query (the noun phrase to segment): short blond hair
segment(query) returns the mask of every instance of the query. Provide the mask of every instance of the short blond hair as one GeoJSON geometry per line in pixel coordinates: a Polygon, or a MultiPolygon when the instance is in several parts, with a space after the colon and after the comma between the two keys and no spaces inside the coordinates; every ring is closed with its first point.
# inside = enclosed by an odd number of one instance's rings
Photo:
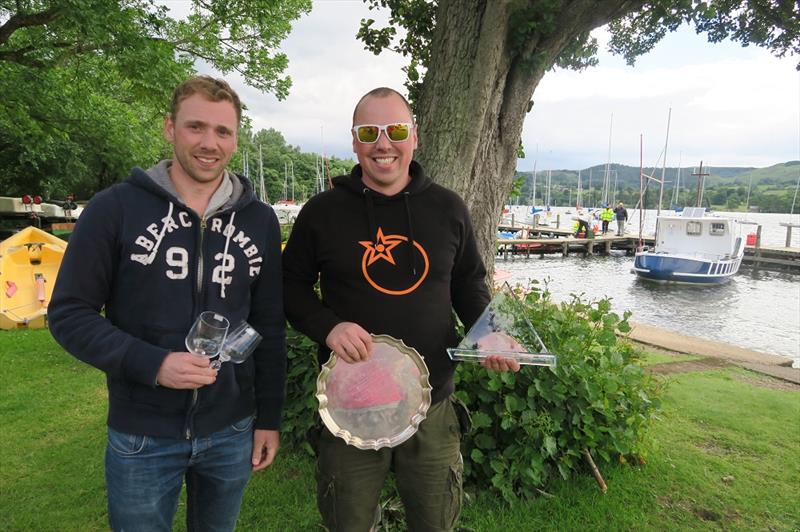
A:
{"type": "Polygon", "coordinates": [[[242,105],[238,95],[224,80],[205,75],[199,75],[188,79],[177,86],[173,92],[170,109],[170,114],[174,122],[181,102],[195,94],[200,94],[212,102],[227,101],[231,102],[236,110],[237,120],[237,125],[241,124],[242,105]]]}

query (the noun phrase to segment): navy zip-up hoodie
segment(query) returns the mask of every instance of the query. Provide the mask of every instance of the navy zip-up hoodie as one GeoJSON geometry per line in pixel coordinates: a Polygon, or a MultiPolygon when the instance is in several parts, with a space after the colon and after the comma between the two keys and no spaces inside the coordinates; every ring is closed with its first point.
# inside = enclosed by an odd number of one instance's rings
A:
{"type": "Polygon", "coordinates": [[[361,166],[356,165],[350,175],[336,177],[333,188],[310,199],[300,212],[283,255],[285,309],[290,323],[320,345],[319,362],[324,363],[331,354],[324,341],[332,328],[342,321],[357,323],[370,333],[390,335],[415,348],[424,358],[429,369],[433,404],[441,400],[454,391],[452,376],[455,366],[446,353],[446,348],[458,345],[453,308],[466,327],[470,327],[489,303],[490,297],[485,280],[486,272],[478,252],[466,206],[458,195],[428,179],[418,163],[412,162],[410,168],[411,182],[404,190],[394,196],[385,196],[363,185],[361,166]],[[322,299],[313,290],[319,277],[322,299]]]}
{"type": "Polygon", "coordinates": [[[282,305],[280,229],[272,208],[256,199],[248,180],[231,174],[221,186],[229,188],[229,199],[201,218],[176,197],[167,177],[168,161],[147,172],[135,168],[128,179],[97,194],[82,213],[69,242],[47,312],[53,337],[72,355],[106,372],[109,395],[108,426],[123,433],[176,438],[202,437],[253,414],[256,429],[279,429],[284,395],[286,367],[285,322],[282,305]],[[194,390],[178,390],[156,385],[156,374],[169,351],[187,351],[183,341],[196,316],[207,309],[225,315],[233,326],[246,319],[264,338],[251,358],[241,365],[224,363],[214,384],[194,390]]]}

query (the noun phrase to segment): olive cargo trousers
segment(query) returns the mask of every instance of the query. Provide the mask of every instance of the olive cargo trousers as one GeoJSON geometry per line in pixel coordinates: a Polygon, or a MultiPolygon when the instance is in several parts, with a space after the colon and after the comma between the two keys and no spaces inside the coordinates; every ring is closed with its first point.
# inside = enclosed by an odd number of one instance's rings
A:
{"type": "Polygon", "coordinates": [[[397,447],[374,450],[361,450],[332,435],[327,429],[322,429],[316,444],[317,454],[317,502],[325,527],[332,532],[368,532],[373,525],[382,487],[390,469],[395,474],[398,488],[405,510],[407,528],[412,532],[451,531],[455,525],[461,509],[463,462],[460,451],[460,435],[469,429],[469,415],[463,405],[452,396],[431,406],[417,433],[397,447]]]}

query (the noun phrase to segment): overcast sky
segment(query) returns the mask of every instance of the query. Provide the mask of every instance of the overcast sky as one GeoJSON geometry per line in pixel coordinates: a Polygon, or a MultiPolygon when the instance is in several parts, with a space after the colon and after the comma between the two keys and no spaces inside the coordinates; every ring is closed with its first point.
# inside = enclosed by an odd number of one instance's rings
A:
{"type": "MultiPolygon", "coordinates": [[[[580,72],[558,70],[547,73],[533,95],[535,104],[524,125],[523,141],[527,157],[518,161],[519,170],[531,170],[536,159],[538,169],[559,168],[577,169],[607,162],[611,127],[611,162],[639,166],[639,134],[644,136],[644,166],[661,165],[658,161],[664,146],[669,108],[672,112],[667,165],[697,166],[702,158],[704,165],[761,167],[800,158],[800,75],[795,69],[800,57],[777,59],[764,50],[755,47],[743,48],[735,43],[711,44],[687,27],[667,37],[632,67],[605,51],[606,34],[602,29],[594,32],[600,43],[599,66],[580,72]]],[[[385,20],[385,14],[368,10],[361,0],[316,0],[312,12],[298,20],[282,48],[289,58],[288,73],[294,82],[288,98],[282,101],[248,87],[235,75],[226,76],[246,103],[255,129],[274,128],[282,132],[289,143],[305,151],[352,157],[349,132],[353,107],[361,95],[376,86],[389,86],[403,91],[405,61],[399,55],[387,52],[377,56],[365,51],[355,35],[363,17],[385,20]]],[[[186,2],[166,2],[175,6],[186,2]]]]}

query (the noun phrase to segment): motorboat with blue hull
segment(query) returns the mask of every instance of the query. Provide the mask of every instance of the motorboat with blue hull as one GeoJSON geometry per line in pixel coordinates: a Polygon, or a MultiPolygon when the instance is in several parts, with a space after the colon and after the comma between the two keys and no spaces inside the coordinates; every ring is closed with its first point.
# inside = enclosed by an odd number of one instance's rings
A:
{"type": "Polygon", "coordinates": [[[738,272],[744,252],[744,243],[741,233],[741,225],[737,220],[707,215],[703,207],[687,207],[678,215],[659,216],[657,220],[654,250],[644,248],[636,254],[632,272],[641,278],[654,281],[696,284],[712,284],[725,282],[738,272]]]}

